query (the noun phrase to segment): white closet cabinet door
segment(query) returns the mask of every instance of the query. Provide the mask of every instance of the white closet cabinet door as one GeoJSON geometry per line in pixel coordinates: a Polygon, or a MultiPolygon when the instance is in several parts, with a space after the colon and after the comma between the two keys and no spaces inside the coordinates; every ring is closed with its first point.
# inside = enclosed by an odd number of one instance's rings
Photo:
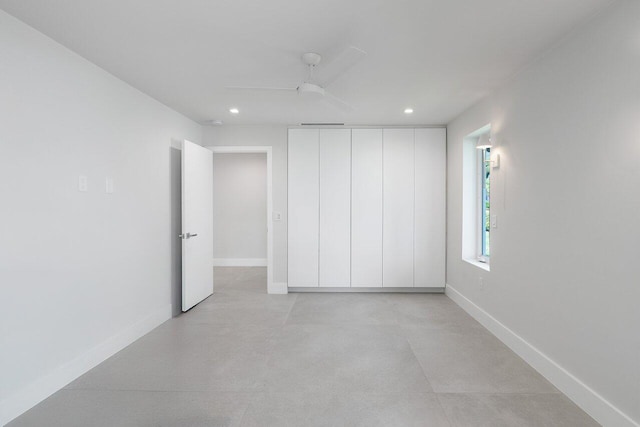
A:
{"type": "Polygon", "coordinates": [[[445,287],[445,256],[446,174],[446,129],[415,129],[415,236],[414,281],[416,287],[445,287]]]}
{"type": "Polygon", "coordinates": [[[382,129],[353,129],[352,134],[352,209],[351,232],[351,287],[382,287],[382,275],[383,183],[383,162],[382,129]]]}
{"type": "Polygon", "coordinates": [[[322,129],[319,134],[320,146],[319,152],[320,160],[320,198],[319,267],[319,286],[324,287],[350,287],[350,263],[351,179],[351,129],[322,129]]]}
{"type": "Polygon", "coordinates": [[[383,287],[414,287],[414,282],[414,178],[414,129],[383,129],[383,136],[383,264],[383,287]]]}
{"type": "Polygon", "coordinates": [[[290,129],[288,141],[288,287],[318,287],[319,207],[319,129],[290,129]]]}

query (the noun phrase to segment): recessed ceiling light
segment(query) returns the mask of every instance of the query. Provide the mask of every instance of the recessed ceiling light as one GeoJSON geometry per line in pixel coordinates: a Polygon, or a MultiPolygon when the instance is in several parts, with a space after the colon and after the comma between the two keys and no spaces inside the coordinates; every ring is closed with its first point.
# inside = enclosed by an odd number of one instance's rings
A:
{"type": "Polygon", "coordinates": [[[239,109],[237,108],[230,108],[229,111],[232,114],[239,114],[239,109]]]}
{"type": "Polygon", "coordinates": [[[411,108],[406,108],[404,111],[405,114],[411,114],[415,111],[411,108]]]}

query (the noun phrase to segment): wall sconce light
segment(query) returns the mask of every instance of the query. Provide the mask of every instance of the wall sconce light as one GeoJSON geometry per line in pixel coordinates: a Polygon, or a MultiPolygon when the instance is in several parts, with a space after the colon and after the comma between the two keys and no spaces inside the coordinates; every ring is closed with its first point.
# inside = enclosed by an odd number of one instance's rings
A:
{"type": "MultiPolygon", "coordinates": [[[[484,150],[492,147],[492,140],[489,133],[486,133],[479,136],[476,144],[476,148],[484,150]]],[[[500,167],[500,155],[496,153],[491,153],[491,159],[488,161],[491,167],[491,168],[495,169],[500,167]]]]}
{"type": "Polygon", "coordinates": [[[500,167],[500,155],[496,153],[491,155],[491,159],[489,161],[490,164],[492,169],[496,169],[500,167]]]}

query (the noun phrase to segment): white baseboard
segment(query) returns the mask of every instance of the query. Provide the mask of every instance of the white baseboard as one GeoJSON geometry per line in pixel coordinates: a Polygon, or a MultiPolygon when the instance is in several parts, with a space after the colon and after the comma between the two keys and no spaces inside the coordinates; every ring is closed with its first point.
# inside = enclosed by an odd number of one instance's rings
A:
{"type": "Polygon", "coordinates": [[[631,427],[640,427],[640,425],[584,383],[531,344],[518,335],[463,295],[447,283],[445,290],[445,294],[485,327],[536,370],[598,422],[604,426],[631,427]]]}
{"type": "Polygon", "coordinates": [[[269,288],[268,289],[268,293],[271,294],[287,294],[288,292],[288,287],[286,282],[273,282],[269,288]]]}
{"type": "Polygon", "coordinates": [[[444,293],[444,287],[351,287],[345,286],[343,287],[288,287],[288,291],[294,293],[415,293],[413,294],[422,293],[440,294],[444,293]]]}
{"type": "Polygon", "coordinates": [[[0,403],[0,425],[6,424],[88,371],[172,317],[172,305],[170,304],[148,315],[80,356],[63,365],[47,375],[33,382],[10,396],[0,403]]]}
{"type": "Polygon", "coordinates": [[[214,258],[213,263],[214,266],[227,267],[267,267],[267,258],[243,258],[239,259],[233,258],[214,258]]]}

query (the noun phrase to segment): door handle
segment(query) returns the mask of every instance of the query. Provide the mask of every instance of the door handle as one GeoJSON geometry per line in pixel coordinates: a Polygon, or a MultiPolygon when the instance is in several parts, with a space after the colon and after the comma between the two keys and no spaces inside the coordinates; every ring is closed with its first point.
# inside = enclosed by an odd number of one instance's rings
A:
{"type": "Polygon", "coordinates": [[[195,233],[187,233],[185,234],[180,234],[179,237],[180,238],[184,240],[184,239],[188,239],[192,237],[195,237],[199,234],[195,233]]]}

